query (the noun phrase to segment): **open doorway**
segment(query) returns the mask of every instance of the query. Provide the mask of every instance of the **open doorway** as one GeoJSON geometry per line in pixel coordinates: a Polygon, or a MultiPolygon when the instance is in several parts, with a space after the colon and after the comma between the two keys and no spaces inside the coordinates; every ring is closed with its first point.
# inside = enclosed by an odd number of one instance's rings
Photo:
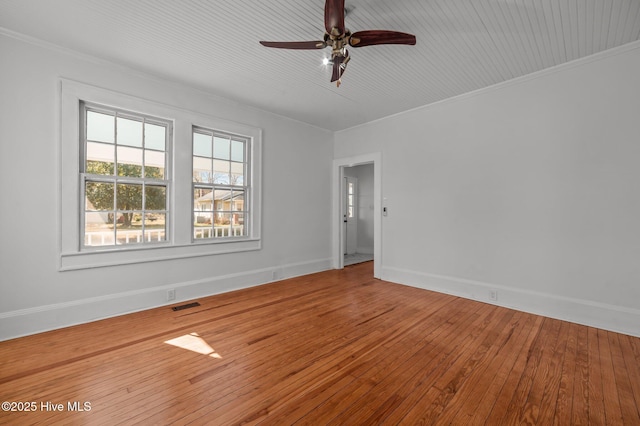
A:
{"type": "Polygon", "coordinates": [[[373,201],[374,189],[374,165],[370,163],[344,168],[343,203],[343,222],[344,226],[343,235],[344,259],[342,265],[346,266],[374,260],[374,205],[373,201]]]}
{"type": "Polygon", "coordinates": [[[345,252],[352,251],[368,255],[374,262],[373,269],[375,278],[381,278],[382,253],[381,238],[381,228],[382,224],[381,215],[382,198],[381,183],[381,153],[372,153],[351,157],[335,159],[333,170],[333,218],[333,264],[336,269],[342,269],[345,265],[345,252]],[[354,222],[351,237],[349,233],[349,223],[345,224],[345,211],[348,215],[349,200],[348,195],[348,177],[356,178],[357,182],[354,187],[352,210],[354,222]],[[362,220],[358,220],[360,215],[362,220]]]}

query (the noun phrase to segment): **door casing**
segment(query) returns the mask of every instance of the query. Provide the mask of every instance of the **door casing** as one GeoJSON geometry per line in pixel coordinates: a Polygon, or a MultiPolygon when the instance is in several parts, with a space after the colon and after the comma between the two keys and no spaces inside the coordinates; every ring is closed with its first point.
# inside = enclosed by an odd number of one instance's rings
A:
{"type": "Polygon", "coordinates": [[[343,215],[345,198],[343,197],[344,191],[344,168],[367,164],[374,164],[374,278],[381,278],[381,274],[383,261],[382,254],[382,181],[381,177],[382,165],[382,155],[378,152],[371,153],[355,156],[334,159],[333,163],[332,180],[333,184],[332,229],[332,261],[334,269],[340,269],[344,268],[344,255],[345,251],[344,242],[344,220],[343,215]]]}

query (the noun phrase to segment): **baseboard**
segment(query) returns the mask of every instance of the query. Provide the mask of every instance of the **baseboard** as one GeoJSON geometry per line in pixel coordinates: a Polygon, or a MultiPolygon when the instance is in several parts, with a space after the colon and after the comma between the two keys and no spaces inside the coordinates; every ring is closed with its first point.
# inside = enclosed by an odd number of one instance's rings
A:
{"type": "Polygon", "coordinates": [[[511,288],[498,285],[453,277],[419,272],[383,266],[382,271],[382,279],[388,281],[492,304],[534,314],[634,336],[640,337],[640,310],[575,298],[569,298],[551,294],[511,288]]]}
{"type": "Polygon", "coordinates": [[[331,269],[331,259],[318,260],[248,271],[194,281],[182,282],[140,290],[95,297],[7,312],[0,314],[0,341],[6,340],[121,315],[172,304],[259,285],[279,280],[323,271],[331,269]],[[169,302],[165,301],[168,289],[175,289],[176,299],[169,302]]]}

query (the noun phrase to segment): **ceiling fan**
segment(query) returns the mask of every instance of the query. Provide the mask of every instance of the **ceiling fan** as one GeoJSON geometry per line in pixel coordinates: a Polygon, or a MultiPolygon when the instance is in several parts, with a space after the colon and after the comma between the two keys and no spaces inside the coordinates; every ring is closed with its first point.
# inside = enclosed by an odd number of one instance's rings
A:
{"type": "Polygon", "coordinates": [[[323,49],[327,47],[332,47],[332,73],[331,82],[336,82],[337,86],[340,86],[342,76],[350,59],[346,45],[356,48],[374,45],[387,44],[393,44],[416,45],[416,39],[414,35],[401,32],[384,30],[371,30],[359,31],[352,34],[345,26],[344,19],[345,15],[344,0],[326,0],[324,13],[325,33],[323,40],[315,41],[278,42],[260,41],[263,46],[275,48],[304,50],[305,49],[323,49]]]}

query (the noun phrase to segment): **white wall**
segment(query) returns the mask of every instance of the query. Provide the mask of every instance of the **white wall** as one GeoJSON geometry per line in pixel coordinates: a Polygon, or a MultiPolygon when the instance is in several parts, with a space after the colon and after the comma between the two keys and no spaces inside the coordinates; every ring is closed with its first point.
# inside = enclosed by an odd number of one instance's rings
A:
{"type": "Polygon", "coordinates": [[[382,190],[389,213],[383,220],[382,278],[640,336],[640,43],[625,47],[501,85],[337,133],[335,138],[334,157],[339,158],[382,152],[382,190]],[[494,289],[499,300],[489,300],[494,289]]]}
{"type": "Polygon", "coordinates": [[[3,59],[0,69],[0,192],[2,199],[0,210],[0,340],[44,330],[164,304],[167,288],[176,288],[178,301],[262,283],[280,278],[328,269],[331,264],[330,220],[327,207],[331,201],[332,133],[314,127],[241,105],[189,88],[107,63],[16,39],[0,33],[0,55],[3,59]],[[259,128],[263,130],[263,191],[262,250],[257,251],[84,270],[59,272],[59,169],[59,81],[61,77],[259,128]]]}

